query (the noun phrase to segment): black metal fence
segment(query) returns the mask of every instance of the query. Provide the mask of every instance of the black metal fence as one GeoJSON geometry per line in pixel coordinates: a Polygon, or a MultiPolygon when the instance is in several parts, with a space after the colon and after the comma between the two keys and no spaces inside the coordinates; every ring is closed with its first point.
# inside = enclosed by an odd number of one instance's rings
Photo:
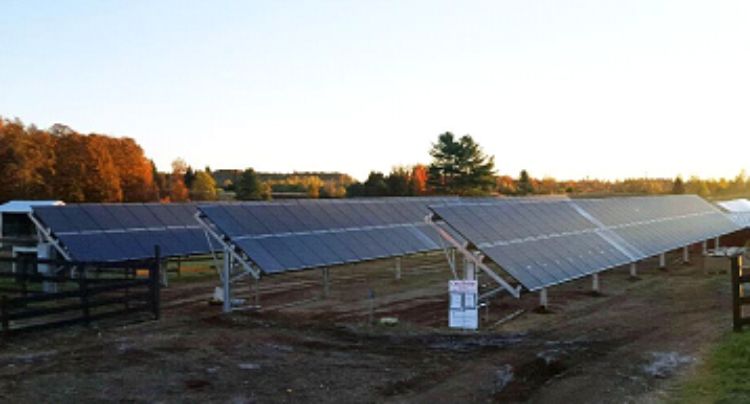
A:
{"type": "Polygon", "coordinates": [[[120,263],[85,263],[60,260],[40,259],[34,256],[0,257],[0,333],[5,336],[21,332],[60,327],[75,324],[85,324],[104,319],[130,316],[136,313],[145,313],[158,320],[160,313],[160,301],[159,252],[157,247],[153,259],[120,263]]]}

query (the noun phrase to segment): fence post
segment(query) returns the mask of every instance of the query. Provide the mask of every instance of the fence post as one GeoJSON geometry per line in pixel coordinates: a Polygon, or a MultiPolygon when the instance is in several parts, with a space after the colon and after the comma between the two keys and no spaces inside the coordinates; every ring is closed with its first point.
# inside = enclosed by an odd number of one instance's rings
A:
{"type": "Polygon", "coordinates": [[[25,255],[19,255],[21,265],[20,266],[20,276],[22,295],[23,297],[27,297],[28,290],[27,281],[28,260],[25,255]]]}
{"type": "Polygon", "coordinates": [[[78,278],[80,298],[82,310],[84,318],[84,323],[88,326],[90,323],[90,312],[88,290],[87,280],[86,273],[86,268],[82,267],[78,278]]]}
{"type": "Polygon", "coordinates": [[[9,315],[8,311],[8,307],[7,296],[3,295],[4,296],[0,296],[0,323],[2,326],[2,334],[5,336],[10,335],[10,331],[8,315],[9,315]]]}
{"type": "Polygon", "coordinates": [[[731,271],[732,293],[733,326],[734,331],[738,332],[742,330],[742,317],[740,301],[740,291],[741,285],[740,281],[741,271],[741,261],[740,256],[731,257],[731,271]]]}
{"type": "Polygon", "coordinates": [[[154,245],[154,260],[152,263],[150,271],[150,285],[152,294],[151,298],[152,308],[155,320],[160,320],[160,273],[159,273],[161,265],[160,264],[161,258],[159,245],[154,245]]]}

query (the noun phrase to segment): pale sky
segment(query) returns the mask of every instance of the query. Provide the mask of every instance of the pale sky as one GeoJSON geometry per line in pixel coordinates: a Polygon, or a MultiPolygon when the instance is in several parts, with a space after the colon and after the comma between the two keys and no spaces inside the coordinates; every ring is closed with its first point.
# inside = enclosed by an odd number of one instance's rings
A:
{"type": "Polygon", "coordinates": [[[750,1],[742,1],[407,1],[89,1],[0,0],[0,115],[47,127],[59,121],[81,131],[134,137],[162,170],[176,157],[184,157],[193,167],[240,168],[251,166],[260,171],[343,171],[363,179],[370,170],[389,171],[393,165],[429,162],[429,145],[444,131],[472,135],[496,160],[499,173],[516,176],[523,167],[535,176],[553,175],[557,178],[663,176],[732,177],[750,166],[750,1]]]}

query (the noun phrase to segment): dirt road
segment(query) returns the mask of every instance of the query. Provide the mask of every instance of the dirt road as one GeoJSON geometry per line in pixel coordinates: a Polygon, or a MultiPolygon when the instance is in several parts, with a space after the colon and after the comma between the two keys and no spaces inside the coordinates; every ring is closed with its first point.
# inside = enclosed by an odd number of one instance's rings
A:
{"type": "Polygon", "coordinates": [[[601,277],[603,296],[592,296],[588,279],[550,289],[551,314],[536,313],[537,296],[529,293],[519,301],[499,296],[483,314],[482,331],[475,333],[448,331],[446,282],[450,276],[440,255],[405,259],[402,280],[394,280],[391,262],[378,262],[334,270],[330,298],[321,301],[320,273],[313,271],[264,280],[260,285],[262,311],[221,315],[219,308],[205,303],[215,281],[175,283],[165,292],[163,320],[121,326],[103,325],[98,329],[77,328],[17,337],[0,344],[0,401],[15,402],[447,402],[465,401],[488,402],[657,402],[665,399],[673,382],[690,371],[716,339],[730,327],[728,274],[703,274],[699,256],[691,267],[677,262],[675,254],[667,271],[655,269],[656,261],[640,264],[640,281],[629,280],[627,268],[614,269],[601,277]],[[371,306],[375,317],[392,316],[399,318],[398,326],[368,325],[371,306]],[[524,309],[519,317],[496,327],[498,319],[524,309]]]}

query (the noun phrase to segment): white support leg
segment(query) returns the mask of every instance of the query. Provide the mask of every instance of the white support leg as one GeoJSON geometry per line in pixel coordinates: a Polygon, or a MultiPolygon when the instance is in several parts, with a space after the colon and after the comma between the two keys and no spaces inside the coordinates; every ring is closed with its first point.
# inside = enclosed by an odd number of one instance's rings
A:
{"type": "Polygon", "coordinates": [[[600,284],[599,275],[600,274],[596,273],[592,275],[592,291],[596,293],[599,293],[600,291],[600,284]]]}
{"type": "Polygon", "coordinates": [[[685,246],[684,248],[683,246],[683,263],[688,264],[690,263],[689,248],[689,246],[685,246]]]}
{"type": "Polygon", "coordinates": [[[161,283],[164,288],[168,287],[168,261],[166,260],[162,260],[159,264],[160,271],[161,277],[161,283]]]}
{"type": "Polygon", "coordinates": [[[467,280],[476,280],[476,266],[475,262],[469,259],[465,258],[464,259],[463,265],[464,269],[464,279],[467,280]]]}
{"type": "Polygon", "coordinates": [[[665,253],[663,253],[659,255],[659,268],[661,269],[665,269],[666,267],[666,258],[665,253]]]}
{"type": "MultiPolygon", "coordinates": [[[[52,259],[55,252],[52,245],[48,243],[39,243],[37,246],[37,257],[40,259],[52,259]]],[[[56,293],[58,290],[56,282],[52,282],[44,280],[42,284],[42,288],[45,293],[56,293]]],[[[54,276],[54,269],[51,265],[47,264],[39,264],[38,269],[39,273],[45,276],[54,276]]]]}
{"type": "Polygon", "coordinates": [[[540,306],[541,308],[546,310],[548,307],[548,301],[547,288],[542,288],[539,293],[540,301],[540,306]]]}
{"type": "Polygon", "coordinates": [[[637,277],[637,264],[635,263],[631,263],[630,266],[630,276],[633,278],[637,277]]]}
{"type": "Polygon", "coordinates": [[[715,249],[719,249],[720,245],[720,237],[716,237],[715,240],[715,244],[714,242],[715,249]]]}
{"type": "Polygon", "coordinates": [[[395,278],[396,280],[400,280],[401,279],[401,275],[402,265],[401,257],[396,257],[395,260],[395,278]]]}
{"type": "Polygon", "coordinates": [[[223,312],[228,313],[232,311],[230,284],[231,283],[230,276],[231,278],[232,255],[226,251],[225,251],[223,255],[223,267],[222,271],[223,293],[223,312]]]}
{"type": "Polygon", "coordinates": [[[322,268],[323,280],[323,297],[324,299],[329,297],[330,291],[330,277],[329,270],[327,267],[323,267],[325,268],[322,268]]]}
{"type": "Polygon", "coordinates": [[[705,256],[708,254],[708,242],[709,241],[705,240],[702,243],[702,255],[705,256]]]}
{"type": "Polygon", "coordinates": [[[255,308],[260,308],[260,293],[259,284],[260,280],[254,277],[251,281],[253,282],[253,286],[254,304],[255,308]]]}

